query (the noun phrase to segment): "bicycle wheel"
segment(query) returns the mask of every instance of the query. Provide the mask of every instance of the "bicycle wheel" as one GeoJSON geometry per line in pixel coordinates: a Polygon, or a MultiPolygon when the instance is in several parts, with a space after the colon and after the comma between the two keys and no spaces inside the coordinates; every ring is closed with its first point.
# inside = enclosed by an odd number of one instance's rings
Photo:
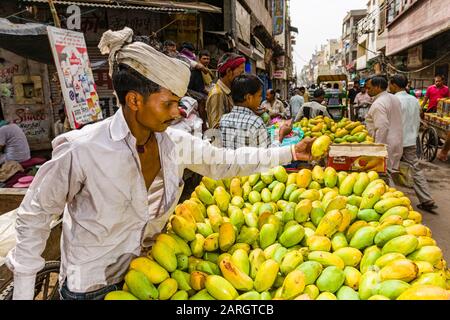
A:
{"type": "MultiPolygon", "coordinates": [[[[60,267],[60,261],[47,261],[43,269],[37,273],[35,285],[35,291],[34,300],[59,300],[59,283],[58,279],[60,267]]],[[[0,294],[0,300],[12,300],[14,287],[14,283],[12,280],[0,294]]]]}

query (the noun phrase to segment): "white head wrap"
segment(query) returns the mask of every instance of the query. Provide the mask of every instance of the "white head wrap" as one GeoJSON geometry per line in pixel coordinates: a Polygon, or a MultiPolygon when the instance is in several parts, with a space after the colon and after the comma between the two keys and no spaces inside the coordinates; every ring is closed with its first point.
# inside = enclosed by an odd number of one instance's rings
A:
{"type": "Polygon", "coordinates": [[[133,34],[133,29],[126,27],[119,31],[113,31],[109,30],[104,33],[100,41],[98,46],[102,54],[109,54],[109,58],[110,76],[112,76],[113,69],[115,64],[126,64],[153,82],[169,90],[178,96],[183,97],[186,93],[190,78],[190,70],[188,65],[179,59],[169,57],[150,46],[142,42],[132,42],[133,34]]]}

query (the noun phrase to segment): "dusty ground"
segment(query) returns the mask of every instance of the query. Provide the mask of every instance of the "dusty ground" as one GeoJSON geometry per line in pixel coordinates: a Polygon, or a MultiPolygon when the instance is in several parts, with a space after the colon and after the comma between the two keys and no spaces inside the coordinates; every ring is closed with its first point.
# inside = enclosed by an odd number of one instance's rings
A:
{"type": "Polygon", "coordinates": [[[439,207],[434,214],[418,210],[416,206],[418,203],[414,190],[401,187],[396,187],[400,190],[407,194],[411,200],[416,210],[422,213],[423,219],[423,224],[429,227],[433,233],[433,237],[437,242],[438,246],[442,249],[446,261],[450,263],[450,161],[446,163],[436,160],[432,163],[422,161],[421,164],[427,179],[430,186],[431,192],[436,202],[439,207]]]}

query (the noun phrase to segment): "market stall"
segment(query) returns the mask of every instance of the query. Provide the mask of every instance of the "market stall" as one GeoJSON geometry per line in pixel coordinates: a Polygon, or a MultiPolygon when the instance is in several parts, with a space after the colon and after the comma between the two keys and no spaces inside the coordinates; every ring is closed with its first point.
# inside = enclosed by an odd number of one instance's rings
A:
{"type": "MultiPolygon", "coordinates": [[[[331,92],[326,92],[325,98],[327,105],[327,109],[330,114],[333,118],[333,120],[338,121],[344,117],[348,115],[349,110],[348,109],[349,105],[347,97],[347,93],[343,90],[338,90],[335,95],[331,92]]],[[[321,83],[325,82],[330,83],[339,83],[341,88],[343,82],[346,90],[348,87],[348,78],[344,73],[339,75],[322,75],[317,78],[317,83],[319,87],[321,83]]],[[[350,106],[350,117],[353,121],[353,106],[350,106]]]]}
{"type": "Polygon", "coordinates": [[[425,113],[422,123],[423,130],[421,138],[421,144],[422,154],[425,159],[430,162],[434,161],[436,157],[440,143],[440,138],[444,141],[447,139],[448,133],[450,130],[450,99],[441,99],[438,104],[437,113],[425,113]]]}
{"type": "MultiPolygon", "coordinates": [[[[312,156],[325,157],[328,167],[299,168],[298,172],[289,173],[282,165],[260,174],[216,180],[204,176],[189,199],[179,204],[170,218],[165,231],[157,236],[152,249],[131,262],[123,290],[111,292],[106,296],[106,300],[216,300],[389,300],[450,299],[449,284],[450,274],[441,250],[432,236],[431,230],[422,223],[422,215],[414,210],[408,197],[382,180],[381,175],[386,169],[386,146],[374,144],[370,141],[353,141],[354,134],[340,141],[333,134],[319,131],[310,132],[318,137],[312,147],[312,156]],[[371,156],[364,156],[372,148],[371,156]]],[[[338,124],[344,128],[351,122],[338,124]]]]}

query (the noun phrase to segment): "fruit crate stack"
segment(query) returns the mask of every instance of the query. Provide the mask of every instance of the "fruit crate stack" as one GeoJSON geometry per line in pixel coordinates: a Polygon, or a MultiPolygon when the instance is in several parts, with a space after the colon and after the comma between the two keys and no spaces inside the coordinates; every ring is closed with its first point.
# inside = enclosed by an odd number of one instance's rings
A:
{"type": "Polygon", "coordinates": [[[218,300],[381,300],[450,299],[450,272],[430,229],[422,224],[422,214],[413,210],[410,200],[401,192],[389,187],[374,171],[357,173],[337,172],[332,168],[316,167],[289,174],[280,166],[262,174],[217,180],[204,177],[189,199],[179,204],[170,219],[166,232],[157,236],[155,245],[146,257],[139,257],[132,261],[122,290],[109,293],[105,299],[218,300]]]}

